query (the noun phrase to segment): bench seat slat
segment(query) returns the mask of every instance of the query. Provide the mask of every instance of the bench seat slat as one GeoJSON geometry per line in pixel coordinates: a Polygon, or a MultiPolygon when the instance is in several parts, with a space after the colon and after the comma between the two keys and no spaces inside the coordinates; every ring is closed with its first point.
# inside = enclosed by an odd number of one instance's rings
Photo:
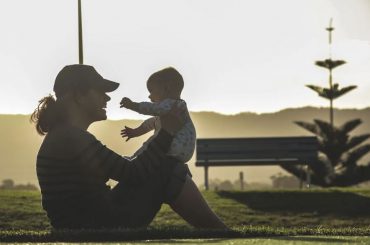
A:
{"type": "MultiPolygon", "coordinates": [[[[273,165],[284,164],[306,165],[310,162],[306,162],[302,160],[296,159],[283,158],[281,159],[255,159],[225,160],[212,160],[211,162],[205,161],[196,161],[196,166],[269,166],[273,165]]],[[[315,160],[313,158],[313,160],[311,162],[315,160]]]]}
{"type": "MultiPolygon", "coordinates": [[[[209,167],[216,163],[224,162],[228,161],[231,165],[234,163],[244,163],[250,165],[254,162],[259,165],[259,163],[268,159],[297,159],[296,162],[306,162],[307,160],[312,161],[317,158],[318,150],[318,143],[316,137],[264,137],[260,138],[237,138],[215,139],[197,139],[197,150],[196,157],[199,164],[207,160],[209,167]]],[[[273,165],[273,163],[278,164],[275,160],[266,163],[273,165]]]]}
{"type": "Polygon", "coordinates": [[[236,152],[232,153],[226,152],[202,153],[197,153],[197,159],[200,160],[221,159],[238,159],[259,158],[299,158],[297,159],[315,157],[317,156],[317,151],[312,151],[310,152],[236,152]]]}

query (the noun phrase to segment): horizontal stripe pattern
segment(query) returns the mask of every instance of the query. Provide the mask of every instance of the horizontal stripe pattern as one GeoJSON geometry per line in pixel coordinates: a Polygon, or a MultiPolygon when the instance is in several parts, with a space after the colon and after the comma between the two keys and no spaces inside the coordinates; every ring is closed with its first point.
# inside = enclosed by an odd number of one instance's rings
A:
{"type": "MultiPolygon", "coordinates": [[[[105,202],[109,189],[106,185],[107,180],[111,179],[131,185],[139,185],[152,175],[159,174],[164,171],[169,171],[172,167],[166,159],[166,153],[170,146],[172,138],[168,133],[162,131],[151,143],[145,152],[141,154],[131,161],[123,157],[112,151],[96,139],[92,143],[90,134],[86,131],[86,136],[89,140],[87,146],[82,148],[78,154],[74,154],[70,159],[67,151],[64,157],[59,151],[56,158],[52,153],[46,155],[48,144],[42,144],[42,150],[43,154],[38,153],[36,169],[42,195],[42,203],[43,207],[46,211],[51,222],[54,227],[72,227],[78,223],[83,224],[85,218],[92,215],[98,215],[100,210],[94,210],[94,207],[107,207],[108,209],[109,204],[105,202]]],[[[84,137],[84,134],[77,136],[84,137]]]]}

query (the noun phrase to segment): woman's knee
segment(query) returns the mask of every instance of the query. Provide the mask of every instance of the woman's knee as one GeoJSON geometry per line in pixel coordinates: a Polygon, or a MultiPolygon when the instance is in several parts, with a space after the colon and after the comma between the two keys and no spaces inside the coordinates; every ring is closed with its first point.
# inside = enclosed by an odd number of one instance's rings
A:
{"type": "Polygon", "coordinates": [[[168,181],[165,187],[164,192],[165,193],[164,200],[165,203],[170,204],[174,202],[179,196],[182,191],[187,180],[187,178],[191,179],[191,174],[187,165],[182,163],[177,163],[177,165],[176,166],[168,177],[168,181]]]}

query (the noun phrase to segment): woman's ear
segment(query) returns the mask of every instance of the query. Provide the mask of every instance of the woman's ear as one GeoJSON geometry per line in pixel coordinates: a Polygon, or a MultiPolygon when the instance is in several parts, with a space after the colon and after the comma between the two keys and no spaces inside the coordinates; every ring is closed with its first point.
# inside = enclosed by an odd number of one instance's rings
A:
{"type": "Polygon", "coordinates": [[[73,92],[72,92],[71,96],[73,101],[77,104],[79,104],[80,100],[80,99],[77,93],[75,91],[73,92]]]}
{"type": "Polygon", "coordinates": [[[72,98],[74,102],[78,105],[82,104],[85,98],[84,93],[83,93],[79,91],[73,91],[72,94],[72,98]]]}

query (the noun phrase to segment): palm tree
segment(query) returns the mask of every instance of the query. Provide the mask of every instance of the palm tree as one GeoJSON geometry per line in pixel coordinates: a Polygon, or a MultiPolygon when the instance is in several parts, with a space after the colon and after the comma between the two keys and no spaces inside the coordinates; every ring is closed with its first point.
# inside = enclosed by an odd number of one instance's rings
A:
{"type": "MultiPolygon", "coordinates": [[[[320,154],[318,162],[310,166],[311,170],[311,180],[312,184],[325,187],[332,186],[348,186],[360,183],[365,181],[370,180],[370,163],[366,165],[359,165],[358,162],[363,156],[370,152],[370,144],[361,144],[370,138],[370,134],[365,134],[351,137],[350,132],[361,124],[361,119],[355,119],[345,123],[339,127],[332,127],[330,123],[321,120],[315,119],[313,123],[297,121],[295,123],[305,129],[317,136],[319,144],[319,148],[320,154]]],[[[301,176],[302,179],[306,179],[307,172],[296,166],[282,165],[284,169],[298,177],[301,176]]]]}
{"type": "MultiPolygon", "coordinates": [[[[295,122],[297,125],[307,130],[317,136],[319,144],[319,150],[320,154],[318,162],[311,165],[309,170],[304,170],[295,166],[282,165],[283,168],[297,177],[305,180],[310,170],[312,184],[326,187],[331,186],[349,186],[370,180],[370,163],[363,165],[358,164],[358,161],[365,155],[370,152],[370,144],[360,145],[370,138],[370,134],[365,134],[351,137],[350,132],[362,123],[360,119],[356,119],[346,122],[338,128],[334,124],[333,101],[343,95],[356,88],[355,85],[339,88],[339,84],[333,83],[332,72],[335,68],[346,63],[344,60],[333,60],[331,58],[315,62],[316,65],[324,68],[329,71],[329,87],[327,88],[314,85],[305,85],[309,88],[317,92],[319,96],[329,100],[330,102],[330,123],[321,120],[315,119],[313,123],[298,121],[295,122]]],[[[331,19],[328,29],[329,33],[329,47],[331,44],[332,39],[331,32],[334,30],[331,19]]]]}

